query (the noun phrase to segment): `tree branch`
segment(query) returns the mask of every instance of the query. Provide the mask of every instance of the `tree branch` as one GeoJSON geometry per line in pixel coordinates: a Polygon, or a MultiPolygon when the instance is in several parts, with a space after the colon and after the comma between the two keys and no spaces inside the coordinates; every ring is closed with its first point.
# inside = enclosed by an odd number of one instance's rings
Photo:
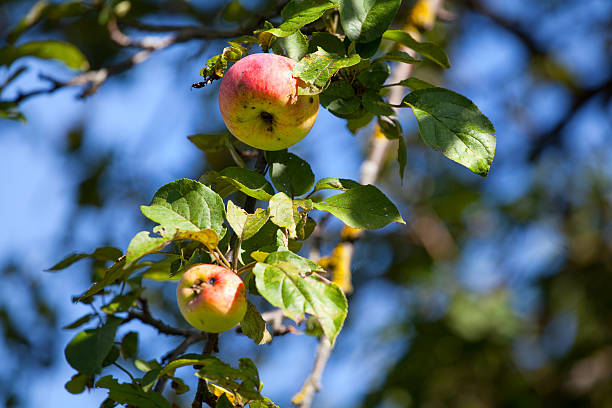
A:
{"type": "Polygon", "coordinates": [[[176,328],[165,323],[160,320],[153,317],[150,312],[147,300],[143,298],[138,298],[141,305],[141,312],[130,310],[126,322],[133,319],[136,319],[157,329],[159,333],[170,335],[182,336],[187,338],[190,337],[199,337],[204,340],[205,336],[201,332],[194,330],[176,328]]]}
{"type": "Polygon", "coordinates": [[[612,93],[612,76],[607,81],[593,88],[584,90],[580,90],[575,93],[573,102],[571,106],[553,128],[546,132],[534,136],[535,141],[531,144],[530,148],[529,159],[532,161],[538,158],[545,148],[558,143],[561,137],[563,129],[571,122],[576,115],[586,104],[597,96],[603,94],[606,100],[612,93]]]}
{"type": "MultiPolygon", "coordinates": [[[[121,73],[146,60],[155,52],[169,47],[176,44],[194,40],[210,40],[231,38],[251,33],[258,25],[250,26],[228,31],[218,31],[195,26],[161,26],[157,28],[164,28],[175,32],[163,37],[147,36],[137,41],[120,31],[117,21],[113,19],[109,21],[107,28],[111,39],[120,46],[139,48],[138,52],[125,60],[114,65],[96,70],[88,71],[78,75],[67,81],[62,81],[45,76],[40,77],[53,83],[50,88],[39,89],[27,92],[20,92],[13,100],[5,100],[0,102],[19,103],[29,98],[43,94],[50,94],[59,89],[72,86],[85,86],[79,97],[84,98],[95,93],[104,82],[111,76],[121,73]]],[[[155,31],[156,26],[132,23],[144,30],[155,31]]]]}
{"type": "Polygon", "coordinates": [[[323,372],[331,354],[332,347],[328,338],[323,334],[320,339],[318,348],[313,369],[310,375],[306,380],[302,388],[292,399],[292,403],[301,408],[306,408],[311,406],[315,393],[318,392],[321,386],[321,380],[323,372]]]}
{"type": "MultiPolygon", "coordinates": [[[[206,380],[199,378],[198,383],[197,390],[194,399],[192,403],[192,408],[201,408],[204,402],[208,404],[212,408],[216,408],[217,400],[212,392],[208,389],[207,385],[206,380]]],[[[211,354],[214,352],[218,352],[218,334],[208,333],[208,339],[204,346],[202,354],[207,355],[211,354]]]]}

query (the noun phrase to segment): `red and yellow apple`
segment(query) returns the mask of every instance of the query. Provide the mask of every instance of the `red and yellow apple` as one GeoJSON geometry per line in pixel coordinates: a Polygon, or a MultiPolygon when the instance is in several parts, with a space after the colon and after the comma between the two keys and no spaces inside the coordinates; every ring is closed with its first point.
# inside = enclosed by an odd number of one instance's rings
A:
{"type": "Polygon", "coordinates": [[[246,293],[244,284],[240,277],[231,270],[221,266],[209,264],[203,264],[192,267],[185,272],[178,284],[177,291],[177,298],[179,309],[186,320],[193,326],[205,332],[218,333],[229,330],[238,324],[244,316],[247,308],[246,293]]]}
{"type": "Polygon", "coordinates": [[[219,93],[219,104],[222,116],[227,127],[234,136],[250,146],[269,151],[281,150],[295,144],[307,135],[316,120],[319,102],[318,95],[298,95],[298,78],[293,76],[294,61],[289,58],[274,54],[261,53],[250,55],[237,61],[223,76],[219,93]]]}

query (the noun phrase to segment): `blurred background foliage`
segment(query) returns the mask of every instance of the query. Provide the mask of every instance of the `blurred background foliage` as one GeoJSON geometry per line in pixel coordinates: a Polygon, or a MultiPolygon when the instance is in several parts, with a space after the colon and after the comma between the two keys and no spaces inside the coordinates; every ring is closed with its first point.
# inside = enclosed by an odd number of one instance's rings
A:
{"type": "MultiPolygon", "coordinates": [[[[445,2],[444,12],[426,39],[445,46],[453,67],[444,73],[426,62],[416,68],[415,76],[467,95],[492,120],[498,132],[497,153],[489,177],[484,180],[426,148],[418,138],[414,121],[408,113],[401,117],[409,158],[404,180],[400,182],[394,157],[389,157],[379,183],[399,207],[408,224],[368,233],[356,244],[352,275],[354,293],[349,299],[349,316],[326,371],[315,407],[381,407],[612,406],[612,145],[612,3],[606,0],[455,0],[445,2]]],[[[143,63],[110,78],[94,95],[82,100],[78,89],[64,89],[25,100],[20,107],[28,122],[0,121],[0,212],[3,217],[0,260],[0,406],[92,406],[105,399],[102,391],[72,396],[62,387],[72,374],[61,352],[72,333],[60,329],[87,311],[86,306],[71,304],[71,297],[84,291],[92,274],[101,271],[105,262],[83,263],[61,273],[42,272],[71,251],[88,252],[103,244],[125,249],[132,235],[146,224],[138,210],[162,184],[181,177],[197,178],[206,170],[227,167],[232,159],[224,152],[204,154],[188,142],[186,135],[223,131],[216,101],[218,83],[200,90],[189,90],[205,60],[225,47],[224,41],[193,40],[159,52],[143,63]]],[[[275,1],[129,1],[129,17],[134,27],[145,24],[194,25],[227,30],[255,27],[278,8],[275,1]]],[[[316,339],[288,334],[259,349],[231,332],[221,337],[222,357],[231,362],[246,354],[259,366],[267,395],[285,407],[311,368],[316,339]]],[[[67,3],[70,12],[53,10],[24,34],[24,40],[61,39],[77,45],[94,69],[122,61],[134,52],[116,45],[109,37],[100,10],[118,5],[118,1],[74,2],[67,3]]],[[[290,150],[309,160],[317,177],[333,176],[357,179],[371,131],[370,127],[352,136],[342,120],[322,111],[311,135],[290,150]]],[[[40,73],[66,80],[74,74],[56,62],[24,58],[9,67],[0,67],[0,82],[22,66],[28,70],[0,94],[3,101],[18,97],[19,93],[49,86],[40,73]]],[[[173,283],[153,283],[146,294],[156,314],[177,325],[184,325],[176,312],[173,283]]],[[[0,45],[33,5],[32,1],[2,0],[0,6],[0,45]]],[[[160,357],[174,342],[134,323],[141,331],[141,359],[160,357]]],[[[330,221],[322,237],[322,255],[328,255],[339,240],[340,224],[330,221]]],[[[399,22],[413,3],[405,1],[399,22]]]]}

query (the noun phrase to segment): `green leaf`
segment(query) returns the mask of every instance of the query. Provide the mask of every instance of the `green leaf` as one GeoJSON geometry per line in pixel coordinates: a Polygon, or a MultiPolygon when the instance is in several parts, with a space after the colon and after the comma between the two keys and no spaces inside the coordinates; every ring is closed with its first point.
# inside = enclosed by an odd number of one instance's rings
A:
{"type": "Polygon", "coordinates": [[[160,369],[162,368],[160,364],[155,360],[143,361],[145,360],[136,359],[134,362],[135,367],[139,370],[144,372],[148,372],[153,370],[160,369]]]}
{"type": "Polygon", "coordinates": [[[352,134],[355,135],[359,129],[366,127],[370,123],[374,116],[374,115],[369,112],[365,112],[364,114],[356,118],[352,118],[347,121],[347,127],[352,134]]]}
{"type": "MultiPolygon", "coordinates": [[[[141,231],[133,237],[128,246],[126,253],[126,266],[129,266],[142,257],[146,255],[163,249],[171,240],[171,238],[165,237],[160,237],[152,236],[150,232],[146,231],[141,231]]],[[[168,210],[164,207],[158,206],[164,211],[168,210]]],[[[151,207],[144,207],[141,208],[151,209],[151,207]]]]}
{"type": "Polygon", "coordinates": [[[360,98],[356,96],[353,87],[348,82],[342,81],[334,81],[321,93],[320,98],[321,105],[328,109],[333,114],[340,117],[345,118],[358,112],[362,108],[360,98]]]}
{"type": "Polygon", "coordinates": [[[352,85],[345,81],[334,81],[321,93],[320,98],[321,104],[326,107],[333,101],[337,99],[348,99],[356,95],[352,85]]]}
{"type": "Polygon", "coordinates": [[[44,0],[41,0],[34,4],[27,14],[7,36],[7,42],[14,44],[21,34],[43,19],[54,20],[59,20],[63,18],[75,17],[83,14],[91,10],[91,5],[80,0],[57,3],[50,3],[44,0]]]}
{"type": "Polygon", "coordinates": [[[357,78],[360,83],[367,88],[378,91],[384,83],[389,75],[390,71],[389,65],[383,62],[377,62],[371,65],[370,70],[360,73],[357,78]]]}
{"type": "Polygon", "coordinates": [[[444,68],[450,68],[450,63],[448,57],[442,48],[435,44],[428,42],[419,42],[412,38],[407,32],[400,30],[388,30],[383,34],[383,38],[397,42],[410,48],[444,68]]]}
{"type": "Polygon", "coordinates": [[[307,239],[311,235],[314,230],[316,226],[316,222],[310,217],[305,214],[307,213],[300,213],[303,215],[297,223],[296,226],[297,239],[302,241],[307,239]]]}
{"type": "Polygon", "coordinates": [[[0,48],[0,66],[9,66],[15,61],[20,58],[28,56],[44,59],[55,59],[64,62],[68,67],[79,70],[86,70],[90,67],[86,58],[77,47],[71,44],[59,41],[32,41],[16,47],[11,45],[0,48]]]}
{"type": "Polygon", "coordinates": [[[144,262],[140,263],[148,267],[142,274],[143,278],[159,281],[176,280],[180,279],[180,275],[171,275],[171,264],[180,258],[179,255],[171,254],[163,259],[159,261],[155,262],[144,262]]]}
{"type": "Polygon", "coordinates": [[[375,115],[388,116],[394,115],[394,111],[392,107],[385,103],[382,98],[376,90],[368,90],[363,94],[362,98],[362,102],[365,109],[375,115]]]}
{"type": "Polygon", "coordinates": [[[406,79],[399,82],[398,85],[407,87],[413,91],[421,89],[431,88],[435,88],[436,86],[425,81],[424,81],[417,78],[411,77],[406,79]]]}
{"type": "Polygon", "coordinates": [[[24,115],[18,110],[19,106],[18,103],[10,102],[0,102],[0,118],[11,120],[17,120],[25,123],[26,119],[24,115]]]}
{"type": "Polygon", "coordinates": [[[103,278],[99,281],[93,284],[78,300],[82,302],[87,298],[97,293],[106,287],[112,284],[118,279],[127,277],[137,269],[142,267],[145,265],[133,264],[130,266],[125,266],[125,259],[122,260],[117,262],[110,267],[105,273],[103,278]]]}
{"type": "Polygon", "coordinates": [[[286,56],[298,62],[308,51],[308,44],[307,37],[298,30],[294,33],[286,37],[280,38],[278,40],[278,44],[282,47],[284,51],[286,56]]]}
{"type": "Polygon", "coordinates": [[[380,37],[390,25],[401,4],[401,0],[343,0],[340,4],[340,18],[342,26],[347,36],[351,41],[362,42],[368,42],[373,41],[380,37]]]}
{"type": "Polygon", "coordinates": [[[399,165],[399,170],[400,180],[403,180],[406,164],[407,166],[407,154],[406,145],[404,140],[402,136],[398,140],[399,144],[398,145],[397,158],[399,165]]]}
{"type": "Polygon", "coordinates": [[[203,151],[208,152],[215,152],[223,150],[226,148],[226,142],[228,135],[227,131],[223,133],[213,134],[197,134],[189,136],[188,135],[188,139],[198,148],[203,151]]]}
{"type": "MultiPolygon", "coordinates": [[[[181,378],[177,377],[171,377],[171,387],[173,390],[175,394],[180,395],[185,393],[189,391],[189,386],[187,386],[181,378]]],[[[216,408],[220,407],[219,406],[218,404],[216,408]]]]}
{"type": "Polygon", "coordinates": [[[365,42],[359,42],[355,43],[355,51],[363,58],[369,59],[370,58],[377,53],[381,42],[382,42],[382,37],[379,37],[371,41],[365,42]]]}
{"type": "Polygon", "coordinates": [[[71,323],[61,328],[64,330],[69,330],[77,328],[89,322],[92,318],[96,316],[95,314],[91,313],[90,313],[83,316],[71,323]]]}
{"type": "Polygon", "coordinates": [[[220,361],[217,357],[213,356],[190,353],[181,356],[164,366],[159,373],[158,378],[164,375],[174,375],[174,371],[178,368],[186,366],[201,365],[206,365],[215,362],[220,361]]]}
{"type": "Polygon", "coordinates": [[[279,408],[278,406],[269,399],[264,397],[263,399],[249,402],[249,408],[279,408]]]}
{"type": "Polygon", "coordinates": [[[238,167],[227,167],[220,172],[216,182],[225,182],[230,184],[234,190],[237,190],[251,197],[264,201],[268,201],[274,193],[274,190],[270,184],[263,175],[255,171],[238,167]]]}
{"type": "Polygon", "coordinates": [[[113,247],[101,247],[90,253],[74,253],[69,255],[53,266],[46,271],[54,271],[64,269],[70,266],[76,262],[83,259],[88,258],[92,258],[96,260],[103,261],[115,261],[123,255],[122,251],[117,248],[113,247]]]}
{"type": "Polygon", "coordinates": [[[267,343],[271,340],[271,336],[266,327],[266,323],[257,309],[251,302],[247,302],[247,310],[245,315],[240,324],[242,332],[248,337],[252,339],[258,345],[267,343]]]}
{"type": "Polygon", "coordinates": [[[261,384],[257,370],[250,359],[242,358],[238,369],[234,368],[218,359],[207,364],[195,374],[199,377],[239,394],[244,400],[260,400],[264,397],[260,396],[261,384]]]}
{"type": "Polygon", "coordinates": [[[114,346],[112,346],[109,352],[104,359],[102,365],[103,368],[108,366],[112,364],[118,359],[120,355],[120,351],[118,347],[114,346]]]}
{"type": "Polygon", "coordinates": [[[138,333],[133,331],[129,331],[123,338],[121,342],[121,353],[124,358],[136,358],[138,349],[138,333]]]}
{"type": "Polygon", "coordinates": [[[319,266],[306,259],[298,256],[288,251],[280,251],[271,254],[266,258],[265,263],[257,263],[253,271],[255,275],[257,288],[261,295],[273,305],[281,308],[285,315],[296,321],[303,320],[305,312],[317,317],[325,333],[333,344],[342,327],[347,311],[347,301],[341,290],[336,284],[323,281],[314,271],[318,270],[319,266]]]}
{"type": "Polygon", "coordinates": [[[401,62],[409,64],[416,64],[422,61],[414,58],[407,53],[402,51],[392,51],[376,59],[375,62],[384,61],[394,61],[401,62]]]}
{"type": "Polygon", "coordinates": [[[214,230],[210,229],[204,229],[197,231],[177,231],[172,239],[178,240],[185,239],[197,241],[205,245],[207,248],[212,249],[217,247],[219,243],[219,236],[214,230]]]}
{"type": "Polygon", "coordinates": [[[283,246],[283,241],[278,239],[279,227],[274,224],[269,220],[253,237],[248,240],[242,242],[240,254],[240,259],[243,264],[246,264],[253,261],[252,253],[257,252],[274,252],[281,246],[283,246]]]}
{"type": "Polygon", "coordinates": [[[308,44],[308,53],[314,53],[320,48],[331,54],[344,55],[346,54],[346,50],[343,42],[336,36],[330,33],[326,32],[314,32],[311,36],[310,40],[308,44]]]}
{"type": "Polygon", "coordinates": [[[445,156],[465,166],[475,173],[485,177],[488,173],[494,156],[496,144],[495,129],[487,117],[481,113],[477,106],[464,96],[443,88],[427,88],[412,92],[404,98],[404,103],[411,107],[417,119],[421,136],[427,145],[442,152],[445,156]]]}
{"type": "Polygon", "coordinates": [[[136,299],[140,294],[140,290],[135,291],[131,291],[124,295],[120,294],[114,297],[109,303],[105,305],[100,309],[107,314],[112,314],[129,311],[127,310],[132,307],[136,299]]]}
{"type": "Polygon", "coordinates": [[[299,196],[308,192],[312,187],[314,183],[314,175],[310,166],[307,162],[296,155],[285,151],[276,151],[274,152],[266,152],[266,159],[270,167],[270,179],[278,191],[283,192],[291,197],[299,196]]]}
{"type": "Polygon", "coordinates": [[[283,23],[277,28],[272,28],[264,31],[270,33],[277,37],[286,37],[294,33],[304,26],[320,18],[327,10],[339,7],[334,1],[328,0],[292,0],[282,9],[281,14],[283,18],[283,23]]]}
{"type": "Polygon", "coordinates": [[[268,213],[265,209],[257,208],[254,214],[250,214],[241,208],[237,206],[230,200],[228,200],[227,207],[227,220],[230,225],[238,237],[243,240],[247,240],[255,235],[263,226],[267,221],[269,217],[268,213]]]}
{"type": "Polygon", "coordinates": [[[224,393],[219,396],[219,397],[216,403],[215,408],[234,408],[235,406],[234,404],[230,402],[227,396],[228,395],[224,393]]]}
{"type": "Polygon", "coordinates": [[[171,404],[159,393],[154,391],[144,391],[139,385],[127,383],[119,384],[117,380],[113,378],[111,375],[100,378],[96,384],[96,387],[101,388],[105,388],[109,390],[109,398],[114,401],[120,404],[129,404],[127,405],[143,408],[172,408],[171,404]]]}
{"type": "Polygon", "coordinates": [[[149,207],[140,207],[144,215],[165,227],[173,229],[192,231],[198,231],[204,229],[213,229],[219,236],[223,236],[223,224],[225,213],[224,205],[221,197],[209,188],[195,180],[187,179],[181,179],[162,186],[155,194],[149,207]]]}
{"type": "Polygon", "coordinates": [[[66,347],[65,352],[66,359],[71,366],[78,371],[86,375],[92,376],[100,372],[104,360],[112,347],[116,331],[123,319],[110,316],[102,327],[86,330],[79,333],[74,337],[66,347]]]}
{"type": "Polygon", "coordinates": [[[331,189],[344,191],[348,191],[349,189],[361,186],[358,182],[348,179],[336,178],[332,177],[328,177],[317,181],[311,194],[317,191],[325,189],[331,189]]]}
{"type": "Polygon", "coordinates": [[[361,59],[359,55],[356,54],[346,57],[336,54],[331,54],[319,47],[316,52],[308,54],[303,58],[294,66],[293,71],[294,76],[298,77],[307,84],[305,87],[300,87],[298,93],[302,95],[314,95],[322,92],[329,82],[332,76],[342,68],[350,67],[359,63],[361,59]]]}
{"type": "Polygon", "coordinates": [[[345,192],[331,197],[319,203],[314,202],[314,207],[320,210],[328,212],[332,214],[341,220],[350,227],[371,230],[381,228],[392,222],[405,223],[394,204],[377,188],[371,185],[361,185],[352,188],[345,192]]]}
{"type": "Polygon", "coordinates": [[[402,130],[401,125],[397,119],[386,116],[378,116],[378,124],[382,133],[387,139],[394,140],[402,138],[402,130]]]}
{"type": "Polygon", "coordinates": [[[223,17],[226,21],[233,22],[238,22],[243,21],[250,16],[249,11],[244,8],[239,0],[233,0],[227,4],[223,10],[223,17]]]}
{"type": "Polygon", "coordinates": [[[296,235],[296,225],[294,217],[293,200],[283,192],[279,192],[270,199],[269,206],[270,220],[279,227],[288,229],[290,237],[294,238],[296,235]]]}
{"type": "Polygon", "coordinates": [[[65,389],[72,394],[79,394],[83,392],[88,385],[93,385],[93,377],[78,373],[72,376],[70,380],[64,385],[65,389]]]}

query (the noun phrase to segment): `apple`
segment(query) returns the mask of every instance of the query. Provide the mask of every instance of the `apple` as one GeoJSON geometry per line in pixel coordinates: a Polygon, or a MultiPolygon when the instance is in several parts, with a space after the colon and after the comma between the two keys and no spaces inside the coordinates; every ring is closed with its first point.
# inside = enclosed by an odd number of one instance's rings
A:
{"type": "Polygon", "coordinates": [[[221,266],[209,264],[195,265],[185,272],[178,284],[177,291],[177,298],[179,309],[186,320],[193,326],[205,332],[218,333],[229,330],[238,324],[243,318],[246,312],[247,306],[245,286],[240,277],[231,270],[221,266]]]}
{"type": "Polygon", "coordinates": [[[298,95],[298,79],[292,75],[295,63],[292,59],[278,55],[265,53],[259,53],[250,55],[237,61],[223,76],[219,92],[219,103],[221,114],[228,129],[237,138],[250,146],[269,151],[281,150],[295,144],[307,135],[316,120],[319,104],[318,95],[298,95]]]}

